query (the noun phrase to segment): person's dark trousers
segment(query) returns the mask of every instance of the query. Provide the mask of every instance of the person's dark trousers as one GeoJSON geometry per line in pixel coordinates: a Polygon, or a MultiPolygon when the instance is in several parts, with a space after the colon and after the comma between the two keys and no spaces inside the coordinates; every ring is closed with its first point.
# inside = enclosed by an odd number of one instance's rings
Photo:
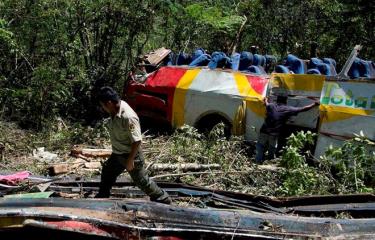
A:
{"type": "Polygon", "coordinates": [[[264,159],[264,154],[267,149],[268,151],[267,159],[273,159],[275,154],[278,142],[278,137],[263,133],[260,133],[258,137],[257,143],[256,146],[256,158],[255,156],[256,163],[261,164],[263,163],[264,159]]]}
{"type": "MultiPolygon", "coordinates": [[[[134,163],[134,169],[128,172],[136,186],[149,196],[152,201],[156,201],[163,202],[169,200],[169,195],[157,185],[154,181],[150,179],[144,167],[144,161],[143,156],[140,151],[135,158],[134,163]]],[[[113,153],[107,161],[103,164],[101,176],[101,180],[99,188],[99,193],[95,196],[98,198],[108,198],[110,195],[110,191],[112,187],[116,181],[117,177],[125,170],[125,163],[128,157],[128,154],[121,154],[121,155],[113,153]]]]}

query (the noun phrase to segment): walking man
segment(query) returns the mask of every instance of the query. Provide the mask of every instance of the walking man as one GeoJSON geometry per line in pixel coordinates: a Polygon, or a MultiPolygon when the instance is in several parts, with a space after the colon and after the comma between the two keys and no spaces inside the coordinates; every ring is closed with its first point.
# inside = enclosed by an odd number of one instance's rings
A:
{"type": "Polygon", "coordinates": [[[264,100],[266,107],[266,117],[264,122],[260,130],[256,146],[256,162],[260,164],[264,162],[264,154],[268,149],[267,159],[273,159],[275,154],[279,136],[281,131],[285,126],[290,117],[298,114],[298,113],[307,111],[311,109],[315,106],[320,105],[317,101],[309,105],[302,107],[297,107],[287,106],[287,96],[277,96],[277,100],[276,103],[269,103],[267,97],[264,100]]]}
{"type": "Polygon", "coordinates": [[[126,102],[121,100],[117,93],[111,87],[102,87],[98,95],[98,99],[102,108],[108,113],[110,114],[111,118],[108,125],[108,129],[112,146],[112,154],[109,158],[103,165],[99,192],[96,196],[98,198],[108,198],[110,195],[110,191],[118,176],[126,169],[130,175],[134,183],[144,192],[150,196],[150,200],[163,203],[170,204],[171,200],[168,194],[158,186],[154,181],[149,178],[144,166],[144,160],[141,149],[142,135],[138,116],[130,106],[126,102]]]}

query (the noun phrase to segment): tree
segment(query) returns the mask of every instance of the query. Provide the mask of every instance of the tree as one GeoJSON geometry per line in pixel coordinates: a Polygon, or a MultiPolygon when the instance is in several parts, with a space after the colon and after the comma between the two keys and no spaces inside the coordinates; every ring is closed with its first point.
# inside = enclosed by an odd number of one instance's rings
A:
{"type": "Polygon", "coordinates": [[[80,120],[91,122],[100,117],[96,108],[95,93],[101,86],[109,85],[121,90],[127,80],[128,72],[134,64],[138,55],[163,46],[170,48],[175,52],[184,51],[191,52],[194,48],[201,47],[210,51],[222,50],[230,54],[235,45],[237,51],[249,50],[250,45],[259,45],[261,54],[273,54],[282,59],[289,51],[307,60],[311,42],[319,43],[319,57],[333,57],[342,65],[355,43],[365,46],[361,56],[368,59],[373,58],[375,53],[374,40],[375,5],[370,1],[361,1],[295,0],[221,0],[217,1],[207,0],[143,0],[139,1],[93,0],[86,1],[72,0],[51,1],[47,0],[2,0],[0,4],[0,103],[3,117],[24,122],[27,126],[43,128],[58,115],[75,121],[80,120]]]}

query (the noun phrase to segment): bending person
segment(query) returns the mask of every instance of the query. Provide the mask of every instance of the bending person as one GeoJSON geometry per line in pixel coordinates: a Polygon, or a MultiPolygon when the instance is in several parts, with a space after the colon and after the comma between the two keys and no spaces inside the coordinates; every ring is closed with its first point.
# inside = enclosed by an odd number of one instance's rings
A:
{"type": "Polygon", "coordinates": [[[267,98],[263,99],[266,106],[266,117],[264,122],[260,130],[256,146],[256,162],[260,164],[264,161],[264,152],[268,151],[267,159],[273,159],[275,154],[279,136],[281,131],[285,126],[290,117],[298,114],[298,113],[307,111],[311,109],[315,106],[319,105],[319,102],[315,102],[309,105],[302,107],[297,107],[287,106],[287,96],[277,96],[277,100],[276,103],[270,103],[267,98]]]}
{"type": "Polygon", "coordinates": [[[103,165],[99,192],[96,196],[98,198],[108,198],[110,195],[110,191],[118,176],[126,169],[130,175],[134,183],[144,192],[150,196],[150,200],[163,203],[170,204],[171,200],[168,194],[163,190],[152,180],[148,176],[144,166],[144,160],[141,148],[142,137],[139,119],[137,115],[131,107],[126,102],[121,100],[117,93],[111,87],[102,87],[98,96],[101,107],[111,116],[108,126],[109,133],[112,146],[112,154],[109,158],[103,165]]]}

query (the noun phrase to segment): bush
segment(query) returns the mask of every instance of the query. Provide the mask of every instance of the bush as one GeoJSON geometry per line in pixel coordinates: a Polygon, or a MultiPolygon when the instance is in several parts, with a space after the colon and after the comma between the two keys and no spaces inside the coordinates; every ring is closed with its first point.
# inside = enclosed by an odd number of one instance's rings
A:
{"type": "Polygon", "coordinates": [[[308,165],[306,161],[308,156],[312,156],[309,151],[304,151],[309,145],[313,145],[316,134],[306,131],[308,132],[299,132],[296,134],[292,134],[287,140],[287,146],[284,147],[280,163],[285,168],[282,172],[281,177],[282,184],[279,188],[280,193],[288,196],[314,194],[325,194],[329,192],[331,185],[332,179],[327,172],[321,171],[322,167],[315,167],[308,165]]]}
{"type": "Polygon", "coordinates": [[[375,150],[374,152],[375,143],[366,138],[362,133],[351,140],[347,141],[340,147],[330,147],[326,153],[322,160],[331,162],[337,179],[341,186],[339,190],[341,192],[372,192],[375,181],[375,150]]]}
{"type": "Polygon", "coordinates": [[[303,151],[309,145],[313,144],[316,134],[309,132],[301,132],[292,135],[288,138],[287,145],[283,150],[283,152],[280,163],[285,168],[281,175],[282,184],[279,188],[280,193],[287,196],[313,194],[326,194],[330,193],[335,194],[342,193],[347,194],[351,193],[372,192],[375,181],[374,175],[375,159],[374,147],[375,143],[369,140],[362,134],[351,140],[345,141],[341,147],[330,147],[322,158],[315,162],[314,166],[309,165],[306,161],[309,156],[312,157],[311,153],[303,151]]]}
{"type": "Polygon", "coordinates": [[[9,94],[6,107],[11,114],[12,118],[20,122],[22,126],[35,128],[39,130],[51,123],[58,114],[67,109],[70,105],[72,97],[69,88],[64,81],[62,74],[51,66],[40,66],[34,70],[30,82],[26,83],[23,87],[9,89],[3,94],[9,94]]]}

